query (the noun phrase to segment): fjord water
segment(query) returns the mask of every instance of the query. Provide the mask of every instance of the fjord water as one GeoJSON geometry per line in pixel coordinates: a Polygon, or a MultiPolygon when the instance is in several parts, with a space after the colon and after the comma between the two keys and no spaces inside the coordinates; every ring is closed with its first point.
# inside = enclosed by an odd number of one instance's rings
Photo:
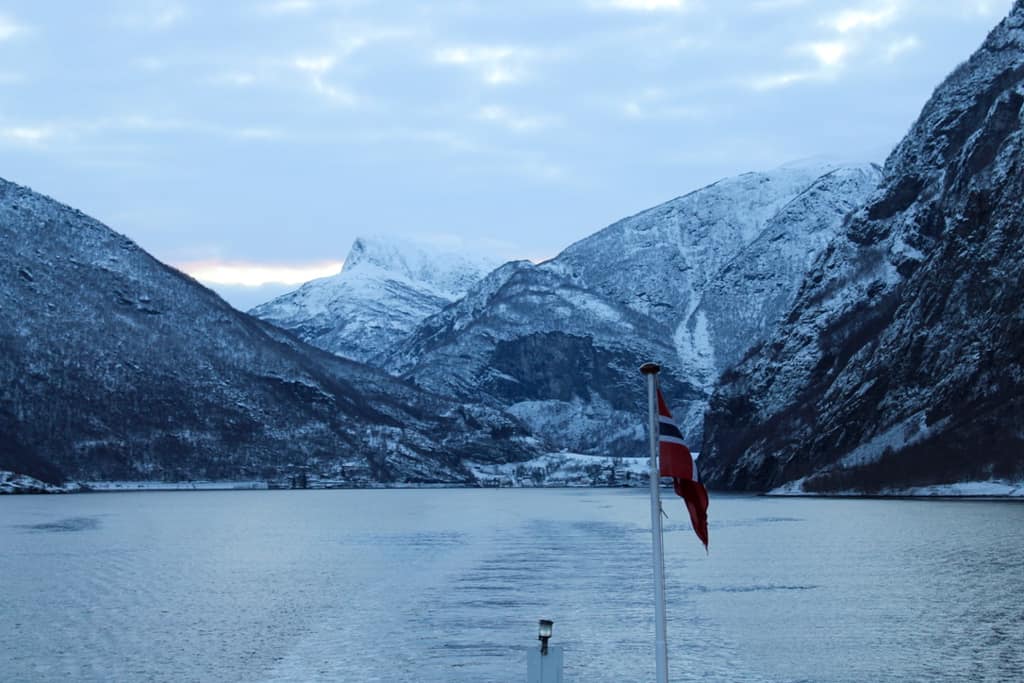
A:
{"type": "MultiPolygon", "coordinates": [[[[554,642],[565,647],[567,681],[644,681],[653,679],[653,622],[648,502],[638,490],[350,490],[342,491],[150,492],[1,498],[0,519],[0,680],[362,681],[524,681],[526,648],[534,648],[537,618],[555,620],[554,642]]],[[[711,551],[708,556],[690,531],[680,501],[666,496],[666,551],[671,677],[679,681],[1020,680],[1024,656],[1024,505],[1010,502],[778,499],[717,495],[711,501],[711,551]]]]}

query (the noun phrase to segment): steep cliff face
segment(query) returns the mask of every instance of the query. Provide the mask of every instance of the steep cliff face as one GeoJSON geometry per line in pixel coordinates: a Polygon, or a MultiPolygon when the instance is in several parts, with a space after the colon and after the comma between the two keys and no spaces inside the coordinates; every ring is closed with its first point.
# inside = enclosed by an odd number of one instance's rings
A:
{"type": "Polygon", "coordinates": [[[197,282],[153,259],[135,244],[85,215],[22,187],[0,180],[0,419],[0,468],[45,479],[112,479],[275,478],[304,467],[353,483],[376,481],[471,481],[472,476],[462,463],[467,457],[502,460],[528,457],[536,453],[515,418],[483,407],[465,407],[426,393],[383,372],[315,350],[285,332],[235,310],[197,282]]]}
{"type": "Polygon", "coordinates": [[[483,259],[472,259],[378,237],[355,239],[340,274],[306,283],[301,288],[252,309],[251,314],[293,332],[306,342],[340,356],[364,362],[373,362],[383,353],[410,334],[420,322],[462,296],[498,263],[483,259]]]}
{"type": "Polygon", "coordinates": [[[434,392],[509,410],[552,446],[583,452],[626,454],[642,451],[643,386],[636,369],[644,359],[663,363],[662,382],[689,439],[699,440],[705,402],[722,369],[765,335],[792,300],[807,266],[849,213],[875,188],[880,174],[872,165],[838,166],[822,163],[804,163],[727,179],[621,221],[569,247],[555,259],[537,266],[526,262],[507,263],[470,290],[466,297],[428,319],[384,360],[386,368],[434,392]]]}
{"type": "Polygon", "coordinates": [[[1024,2],[1017,1],[1008,17],[994,29],[980,49],[936,90],[912,129],[886,162],[884,186],[847,224],[809,274],[788,317],[769,340],[727,374],[713,398],[707,419],[702,459],[711,484],[759,491],[781,486],[803,491],[876,490],[947,482],[1024,476],[1024,261],[1020,256],[1024,243],[1024,132],[1024,2]]]}

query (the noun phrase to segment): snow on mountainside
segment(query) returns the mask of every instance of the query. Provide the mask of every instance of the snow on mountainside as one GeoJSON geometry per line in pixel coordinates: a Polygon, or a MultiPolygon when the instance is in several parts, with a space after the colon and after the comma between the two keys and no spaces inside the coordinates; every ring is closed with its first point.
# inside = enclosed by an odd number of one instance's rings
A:
{"type": "Polygon", "coordinates": [[[726,375],[710,406],[703,449],[704,475],[714,485],[753,490],[882,491],[991,480],[1024,481],[1024,241],[1024,2],[1018,0],[1007,18],[993,30],[979,50],[938,87],[910,131],[886,162],[883,186],[827,248],[804,282],[795,304],[769,342],[726,375]]]}
{"type": "Polygon", "coordinates": [[[83,486],[73,483],[57,485],[40,480],[33,477],[8,471],[0,470],[0,494],[39,493],[69,493],[81,491],[83,486]]]}
{"type": "MultiPolygon", "coordinates": [[[[638,357],[662,357],[672,354],[668,329],[650,331],[651,319],[580,288],[554,272],[522,261],[503,266],[480,284],[490,292],[489,297],[473,290],[466,298],[428,320],[393,354],[391,368],[430,390],[468,402],[504,407],[556,446],[579,450],[603,444],[612,452],[630,449],[643,438],[643,424],[635,416],[631,386],[638,357]]],[[[675,389],[677,384],[670,372],[663,380],[675,389]]],[[[678,386],[676,395],[689,395],[690,389],[678,386]]]]}
{"type": "Polygon", "coordinates": [[[636,369],[644,359],[663,363],[662,382],[689,439],[699,440],[705,402],[720,372],[766,334],[791,301],[805,270],[848,213],[874,190],[881,174],[875,166],[808,162],[727,179],[623,220],[575,244],[554,259],[538,266],[523,261],[507,264],[484,279],[463,298],[427,320],[386,358],[386,368],[435,392],[508,409],[556,448],[627,456],[642,446],[642,383],[636,369]]]}
{"type": "Polygon", "coordinates": [[[339,358],[304,344],[288,333],[235,310],[196,281],[159,262],[123,236],[79,212],[15,184],[0,181],[0,469],[57,484],[66,479],[95,480],[279,479],[298,472],[318,473],[351,484],[385,481],[473,482],[473,475],[462,463],[468,457],[496,462],[533,457],[537,452],[515,418],[486,407],[465,407],[426,393],[379,370],[339,358]]]}
{"type": "Polygon", "coordinates": [[[423,320],[458,298],[498,264],[482,258],[472,259],[459,255],[434,251],[385,238],[358,238],[354,242],[339,275],[308,282],[298,289],[252,309],[251,314],[293,332],[307,342],[343,357],[368,362],[406,336],[423,320]]]}
{"type": "Polygon", "coordinates": [[[764,337],[793,302],[798,284],[822,250],[833,237],[845,216],[860,206],[880,182],[881,170],[872,165],[839,168],[822,175],[766,221],[760,234],[725,265],[704,285],[697,305],[676,328],[676,341],[684,371],[700,379],[703,387],[709,391],[723,372],[737,363],[750,348],[764,337]]]}

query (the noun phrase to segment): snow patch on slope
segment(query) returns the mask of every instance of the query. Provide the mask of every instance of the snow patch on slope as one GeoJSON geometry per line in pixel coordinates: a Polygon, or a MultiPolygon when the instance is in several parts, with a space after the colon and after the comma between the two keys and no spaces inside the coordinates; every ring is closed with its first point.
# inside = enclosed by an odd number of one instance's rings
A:
{"type": "MultiPolygon", "coordinates": [[[[518,418],[535,434],[558,434],[560,443],[571,447],[588,443],[596,432],[602,434],[605,443],[631,443],[642,442],[645,434],[643,422],[630,412],[616,410],[599,396],[594,395],[588,401],[576,396],[569,400],[536,400],[518,402],[507,406],[506,411],[518,418]]],[[[611,454],[618,456],[637,456],[643,453],[628,452],[611,454]]]]}
{"type": "Polygon", "coordinates": [[[892,451],[897,451],[924,440],[931,434],[940,430],[948,420],[943,420],[934,425],[927,425],[926,411],[920,411],[906,419],[895,424],[891,427],[855,448],[837,462],[838,466],[845,469],[874,463],[880,460],[887,450],[892,451]]]}
{"type": "Polygon", "coordinates": [[[68,493],[82,490],[82,485],[75,483],[69,483],[62,485],[56,485],[41,481],[33,477],[4,470],[0,470],[0,494],[39,493],[68,493]]]}

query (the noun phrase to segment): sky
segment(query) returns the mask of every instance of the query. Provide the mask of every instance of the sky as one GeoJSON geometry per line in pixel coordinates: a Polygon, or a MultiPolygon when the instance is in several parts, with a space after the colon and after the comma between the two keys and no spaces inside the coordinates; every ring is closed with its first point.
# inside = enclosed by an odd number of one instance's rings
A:
{"type": "Polygon", "coordinates": [[[883,162],[943,77],[971,54],[1012,5],[1011,0],[568,0],[381,2],[353,0],[94,0],[0,1],[0,177],[31,187],[94,216],[166,262],[192,274],[243,310],[310,279],[336,273],[355,237],[378,234],[450,251],[540,261],[616,220],[725,177],[810,157],[883,162]]]}

